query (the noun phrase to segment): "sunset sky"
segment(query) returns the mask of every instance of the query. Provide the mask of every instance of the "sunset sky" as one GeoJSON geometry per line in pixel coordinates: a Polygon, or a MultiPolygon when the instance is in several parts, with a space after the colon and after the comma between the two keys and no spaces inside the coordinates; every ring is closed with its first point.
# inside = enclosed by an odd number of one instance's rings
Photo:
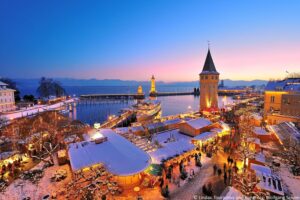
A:
{"type": "Polygon", "coordinates": [[[300,1],[296,0],[281,1],[275,0],[238,0],[206,1],[202,0],[188,1],[162,0],[78,1],[74,0],[66,1],[57,0],[45,1],[3,0],[0,4],[0,76],[15,78],[36,78],[41,76],[56,77],[110,79],[139,80],[148,80],[153,73],[159,81],[190,81],[197,80],[203,65],[207,51],[207,41],[211,41],[211,52],[217,69],[221,75],[221,79],[247,80],[258,79],[281,78],[286,75],[286,70],[290,72],[300,72],[300,1]]]}

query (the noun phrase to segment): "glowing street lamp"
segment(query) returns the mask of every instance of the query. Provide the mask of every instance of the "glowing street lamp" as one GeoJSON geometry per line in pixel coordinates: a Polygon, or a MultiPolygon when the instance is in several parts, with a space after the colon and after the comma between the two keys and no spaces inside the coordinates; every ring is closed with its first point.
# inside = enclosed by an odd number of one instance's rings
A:
{"type": "Polygon", "coordinates": [[[137,194],[137,198],[139,199],[139,195],[140,187],[136,186],[135,188],[134,186],[134,190],[133,188],[134,192],[138,193],[137,194]]]}

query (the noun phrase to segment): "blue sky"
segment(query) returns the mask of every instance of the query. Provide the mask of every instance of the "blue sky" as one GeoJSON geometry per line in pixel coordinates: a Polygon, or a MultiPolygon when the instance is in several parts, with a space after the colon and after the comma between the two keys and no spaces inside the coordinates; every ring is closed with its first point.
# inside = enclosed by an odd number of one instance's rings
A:
{"type": "Polygon", "coordinates": [[[0,8],[0,76],[16,78],[33,78],[42,76],[59,77],[90,78],[118,78],[128,80],[146,80],[154,73],[159,80],[172,81],[185,81],[196,80],[204,62],[207,49],[207,40],[211,40],[211,51],[217,68],[221,74],[221,78],[244,79],[260,79],[279,78],[285,75],[285,70],[292,71],[299,71],[300,61],[300,1],[257,0],[247,1],[208,1],[142,0],[130,1],[124,0],[116,1],[112,0],[102,1],[26,1],[2,0],[0,8]]]}

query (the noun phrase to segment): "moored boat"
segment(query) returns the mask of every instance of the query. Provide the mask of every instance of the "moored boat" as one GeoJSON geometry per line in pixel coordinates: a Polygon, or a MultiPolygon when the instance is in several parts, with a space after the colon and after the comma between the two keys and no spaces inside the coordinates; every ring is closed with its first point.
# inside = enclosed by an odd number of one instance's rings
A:
{"type": "Polygon", "coordinates": [[[147,121],[152,119],[158,114],[161,109],[161,102],[157,100],[146,100],[134,105],[134,107],[137,112],[136,117],[138,122],[140,122],[147,121]]]}

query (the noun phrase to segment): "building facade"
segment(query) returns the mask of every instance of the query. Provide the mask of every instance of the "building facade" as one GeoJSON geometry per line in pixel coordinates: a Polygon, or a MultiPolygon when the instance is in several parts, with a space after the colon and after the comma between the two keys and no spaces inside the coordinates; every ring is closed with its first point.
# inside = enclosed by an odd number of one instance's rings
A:
{"type": "Polygon", "coordinates": [[[291,122],[300,123],[300,78],[288,78],[280,81],[269,81],[265,89],[264,100],[264,117],[266,121],[267,119],[268,124],[276,124],[284,122],[291,122]]]}
{"type": "Polygon", "coordinates": [[[207,56],[206,58],[202,72],[199,74],[200,80],[200,112],[203,111],[217,111],[218,109],[218,92],[219,74],[216,69],[209,49],[208,50],[207,56]]]}
{"type": "Polygon", "coordinates": [[[283,94],[282,97],[281,113],[287,115],[296,116],[300,116],[300,94],[283,94]]]}
{"type": "Polygon", "coordinates": [[[14,110],[15,108],[15,101],[14,94],[15,90],[7,88],[7,84],[0,81],[0,113],[1,113],[14,110]]]}

